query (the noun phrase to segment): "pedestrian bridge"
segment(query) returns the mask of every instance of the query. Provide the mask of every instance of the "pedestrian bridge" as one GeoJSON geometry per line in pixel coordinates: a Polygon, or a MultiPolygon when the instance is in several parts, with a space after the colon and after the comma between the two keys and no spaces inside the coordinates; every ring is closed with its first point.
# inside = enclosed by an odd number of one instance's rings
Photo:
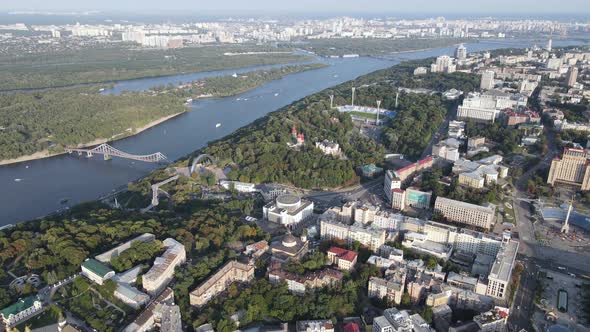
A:
{"type": "Polygon", "coordinates": [[[105,160],[109,160],[112,156],[117,157],[134,160],[153,163],[162,162],[169,162],[166,156],[160,152],[155,153],[147,155],[136,155],[127,153],[117,149],[105,143],[91,149],[77,148],[67,148],[64,150],[68,153],[77,152],[79,156],[86,152],[87,157],[91,157],[95,154],[103,155],[105,160]]]}

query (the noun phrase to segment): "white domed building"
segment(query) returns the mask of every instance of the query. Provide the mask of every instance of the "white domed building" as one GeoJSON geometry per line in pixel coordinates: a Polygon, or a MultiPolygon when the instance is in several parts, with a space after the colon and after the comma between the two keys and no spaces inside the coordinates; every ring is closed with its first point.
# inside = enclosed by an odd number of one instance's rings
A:
{"type": "Polygon", "coordinates": [[[284,194],[277,197],[275,201],[268,204],[263,207],[263,212],[264,218],[272,222],[291,227],[312,216],[314,207],[313,202],[303,199],[295,195],[289,194],[284,194]]]}

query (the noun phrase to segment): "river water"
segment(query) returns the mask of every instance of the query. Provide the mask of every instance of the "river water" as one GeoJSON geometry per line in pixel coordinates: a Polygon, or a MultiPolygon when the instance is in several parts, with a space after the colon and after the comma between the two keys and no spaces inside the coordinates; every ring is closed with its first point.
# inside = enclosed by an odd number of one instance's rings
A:
{"type": "MultiPolygon", "coordinates": [[[[164,153],[171,161],[202,147],[210,141],[221,138],[267,114],[306,96],[373,71],[391,66],[407,59],[417,59],[453,53],[454,47],[404,53],[386,60],[365,57],[348,59],[319,59],[330,66],[324,68],[295,74],[270,82],[255,89],[237,96],[215,99],[197,100],[192,105],[192,110],[135,136],[114,142],[113,146],[128,153],[139,154],[164,153]],[[216,123],[222,123],[221,127],[216,128],[216,123]]],[[[129,182],[144,176],[154,169],[157,165],[115,158],[106,162],[99,156],[88,158],[71,155],[63,155],[50,158],[10,165],[0,166],[0,184],[2,191],[0,198],[0,226],[39,217],[65,207],[62,203],[66,198],[68,205],[95,199],[125,185],[129,182]]],[[[140,79],[118,82],[112,89],[104,92],[116,94],[126,90],[140,91],[164,84],[176,84],[214,75],[224,75],[256,69],[261,67],[245,68],[244,69],[179,75],[165,77],[140,79]]],[[[532,41],[488,41],[465,45],[470,52],[510,47],[525,47],[533,45],[532,41]]],[[[576,41],[554,41],[554,47],[580,44],[576,41]]]]}

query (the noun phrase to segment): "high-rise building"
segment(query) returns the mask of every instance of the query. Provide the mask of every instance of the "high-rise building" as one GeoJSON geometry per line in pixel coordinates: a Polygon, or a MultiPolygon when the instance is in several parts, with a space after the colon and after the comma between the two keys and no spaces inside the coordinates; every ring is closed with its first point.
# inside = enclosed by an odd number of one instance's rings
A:
{"type": "Polygon", "coordinates": [[[580,149],[566,148],[563,153],[561,159],[557,158],[553,159],[551,165],[548,178],[547,183],[553,185],[560,183],[581,186],[581,190],[590,190],[590,167],[589,158],[590,156],[588,150],[580,149]]]}
{"type": "Polygon", "coordinates": [[[435,204],[435,211],[441,214],[450,221],[475,226],[486,229],[490,229],[493,223],[495,214],[495,208],[493,205],[487,206],[482,206],[454,200],[442,197],[437,197],[435,204]]]}
{"type": "Polygon", "coordinates": [[[452,73],[456,71],[456,65],[454,64],[454,60],[453,58],[446,55],[438,56],[435,63],[431,65],[431,72],[435,73],[436,72],[448,73],[452,73]]]}
{"type": "Polygon", "coordinates": [[[486,71],[482,73],[480,86],[481,90],[490,90],[494,88],[495,82],[494,83],[495,72],[493,71],[486,71]]]}
{"type": "Polygon", "coordinates": [[[567,81],[568,87],[573,87],[576,85],[578,76],[578,68],[574,66],[571,66],[568,71],[567,77],[567,81]]]}
{"type": "Polygon", "coordinates": [[[550,39],[552,38],[548,39],[546,46],[546,50],[550,52],[551,50],[552,52],[552,39],[550,39]]]}
{"type": "Polygon", "coordinates": [[[467,50],[464,44],[460,44],[456,49],[455,53],[455,57],[459,60],[465,60],[467,57],[467,50]]]}

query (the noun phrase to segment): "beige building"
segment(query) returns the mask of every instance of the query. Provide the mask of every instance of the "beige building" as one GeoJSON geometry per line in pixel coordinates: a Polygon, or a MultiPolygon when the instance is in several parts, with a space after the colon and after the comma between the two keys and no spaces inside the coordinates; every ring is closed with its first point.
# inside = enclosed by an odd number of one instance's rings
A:
{"type": "Polygon", "coordinates": [[[369,225],[364,225],[361,223],[357,222],[352,225],[344,224],[332,219],[323,219],[320,223],[320,235],[323,240],[336,239],[346,240],[350,244],[354,243],[354,241],[357,241],[371,250],[376,251],[385,243],[386,237],[386,231],[382,229],[378,229],[369,225]]]}
{"type": "Polygon", "coordinates": [[[330,263],[335,265],[341,270],[349,271],[353,270],[357,262],[358,255],[357,252],[337,247],[331,247],[327,252],[327,256],[330,263]]]}
{"type": "Polygon", "coordinates": [[[190,293],[190,304],[194,306],[201,306],[207,303],[211,299],[220,293],[226,290],[229,285],[234,282],[247,282],[253,279],[255,267],[253,265],[241,263],[237,261],[233,260],[227,263],[214,274],[192,291],[190,293]]]}
{"type": "Polygon", "coordinates": [[[479,227],[486,229],[490,229],[493,225],[495,214],[495,208],[493,205],[487,206],[481,206],[460,201],[458,201],[442,197],[437,197],[435,204],[435,211],[441,214],[450,221],[479,227]]]}
{"type": "Polygon", "coordinates": [[[163,245],[166,249],[166,250],[161,257],[156,258],[154,264],[150,270],[142,276],[142,284],[147,293],[153,296],[161,292],[173,278],[175,268],[186,261],[186,253],[184,245],[171,238],[168,238],[163,241],[163,245]]]}
{"type": "Polygon", "coordinates": [[[565,148],[561,159],[557,158],[553,159],[549,173],[547,183],[554,185],[557,183],[561,183],[573,185],[581,187],[581,190],[590,190],[590,167],[588,150],[581,149],[565,148]]]}

